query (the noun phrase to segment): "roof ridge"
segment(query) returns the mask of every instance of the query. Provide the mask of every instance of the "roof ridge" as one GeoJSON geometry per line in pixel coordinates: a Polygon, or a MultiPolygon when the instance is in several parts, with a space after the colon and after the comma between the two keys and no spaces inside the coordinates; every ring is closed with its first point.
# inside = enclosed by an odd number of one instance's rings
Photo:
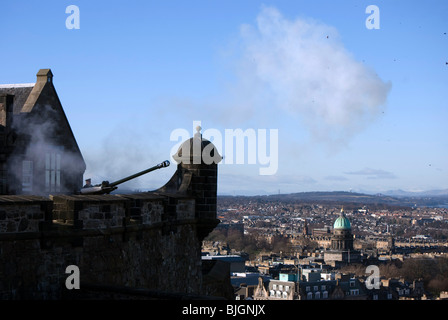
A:
{"type": "Polygon", "coordinates": [[[19,84],[0,84],[0,88],[13,88],[30,87],[34,87],[35,83],[21,83],[19,84]]]}

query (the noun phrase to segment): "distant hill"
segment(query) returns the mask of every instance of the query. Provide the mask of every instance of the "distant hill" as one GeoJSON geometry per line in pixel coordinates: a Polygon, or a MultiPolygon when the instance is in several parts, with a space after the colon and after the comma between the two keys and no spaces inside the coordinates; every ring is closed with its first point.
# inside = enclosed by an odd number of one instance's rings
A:
{"type": "Polygon", "coordinates": [[[320,192],[305,192],[259,196],[236,196],[240,198],[256,199],[274,201],[289,201],[312,202],[334,202],[345,203],[372,204],[381,204],[397,206],[429,206],[448,205],[448,196],[435,196],[431,197],[425,196],[410,196],[403,194],[399,196],[395,196],[383,194],[368,194],[353,192],[342,191],[320,192]]]}
{"type": "Polygon", "coordinates": [[[402,205],[402,200],[391,196],[383,195],[372,195],[360,193],[353,192],[339,191],[335,191],[331,192],[304,192],[279,195],[268,196],[273,199],[275,198],[287,200],[288,199],[292,200],[313,201],[322,201],[345,202],[368,203],[382,203],[394,205],[402,205]]]}
{"type": "Polygon", "coordinates": [[[417,192],[413,192],[401,190],[400,189],[398,190],[391,190],[383,192],[382,193],[390,196],[399,197],[442,197],[447,196],[448,198],[448,189],[437,190],[433,190],[417,192]]]}

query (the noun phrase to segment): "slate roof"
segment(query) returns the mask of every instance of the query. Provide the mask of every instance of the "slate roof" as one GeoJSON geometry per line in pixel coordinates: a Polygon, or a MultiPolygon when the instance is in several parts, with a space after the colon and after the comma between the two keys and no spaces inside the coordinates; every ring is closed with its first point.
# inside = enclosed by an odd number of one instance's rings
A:
{"type": "Polygon", "coordinates": [[[10,94],[15,96],[14,99],[14,106],[13,113],[16,114],[20,113],[35,84],[36,83],[28,83],[26,84],[1,84],[0,87],[0,94],[10,94]]]}

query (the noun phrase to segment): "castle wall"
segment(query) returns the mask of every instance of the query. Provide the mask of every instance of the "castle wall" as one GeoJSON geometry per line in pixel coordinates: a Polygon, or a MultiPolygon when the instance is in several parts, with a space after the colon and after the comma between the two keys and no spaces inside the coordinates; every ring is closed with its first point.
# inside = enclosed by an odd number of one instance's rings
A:
{"type": "Polygon", "coordinates": [[[34,197],[14,196],[0,197],[0,299],[61,299],[74,295],[83,298],[83,287],[96,286],[110,286],[149,289],[164,292],[191,294],[200,294],[202,277],[200,253],[201,241],[200,234],[209,232],[216,225],[216,221],[198,221],[195,212],[195,200],[187,197],[172,197],[148,193],[135,195],[67,196],[55,196],[50,199],[34,197]],[[70,274],[65,271],[69,265],[75,265],[80,269],[81,289],[75,292],[67,289],[65,283],[70,274]],[[209,222],[209,230],[198,230],[209,222]]]}
{"type": "MultiPolygon", "coordinates": [[[[220,223],[216,216],[217,164],[193,163],[185,158],[185,150],[181,147],[177,155],[184,151],[184,155],[178,158],[177,170],[165,186],[153,192],[124,195],[55,195],[48,198],[33,196],[0,196],[0,299],[120,299],[137,295],[147,298],[197,297],[205,293],[216,292],[217,287],[210,282],[211,276],[203,283],[203,272],[214,273],[213,268],[201,265],[201,241],[220,223]],[[75,289],[77,276],[79,270],[80,289],[75,289]]],[[[187,147],[200,140],[202,148],[214,147],[209,142],[196,136],[185,143],[187,147]]],[[[233,292],[229,280],[221,279],[223,285],[219,286],[224,296],[233,292]]]]}

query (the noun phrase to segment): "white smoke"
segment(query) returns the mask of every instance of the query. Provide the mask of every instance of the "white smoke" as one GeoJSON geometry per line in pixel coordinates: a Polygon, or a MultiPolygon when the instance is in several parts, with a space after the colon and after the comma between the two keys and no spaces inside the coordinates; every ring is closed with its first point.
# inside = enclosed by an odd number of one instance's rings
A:
{"type": "Polygon", "coordinates": [[[8,159],[7,164],[8,171],[14,179],[9,185],[16,193],[29,193],[35,195],[47,195],[54,192],[75,193],[81,186],[82,180],[83,164],[81,156],[71,144],[71,137],[67,135],[67,128],[62,125],[61,113],[48,104],[43,105],[36,105],[32,113],[21,113],[14,116],[11,127],[14,137],[14,148],[8,159]],[[28,174],[33,177],[29,182],[28,188],[23,189],[25,185],[23,167],[25,161],[31,162],[28,174]],[[51,170],[54,174],[51,178],[54,187],[50,187],[50,176],[46,175],[51,170]]]}
{"type": "MultiPolygon", "coordinates": [[[[112,128],[108,128],[110,131],[101,142],[93,146],[87,147],[84,151],[84,157],[87,164],[87,168],[85,174],[85,178],[91,178],[94,185],[99,184],[103,181],[113,182],[124,178],[147,169],[156,165],[165,160],[169,160],[169,152],[170,145],[160,138],[160,134],[152,131],[151,126],[141,127],[136,123],[140,122],[136,120],[131,124],[122,121],[118,126],[112,128]]],[[[156,189],[164,185],[172,175],[175,169],[175,165],[173,162],[170,167],[154,171],[119,185],[119,192],[150,190],[156,189]]],[[[151,125],[151,120],[147,122],[151,125]]],[[[169,131],[165,133],[169,136],[169,131]]]]}
{"type": "MultiPolygon", "coordinates": [[[[238,39],[222,49],[220,71],[225,70],[231,72],[223,74],[224,80],[215,92],[206,94],[198,88],[203,97],[174,95],[163,98],[150,108],[157,111],[156,122],[165,124],[166,132],[159,133],[158,140],[148,131],[152,126],[144,126],[140,133],[134,120],[130,126],[135,131],[114,130],[97,149],[84,151],[87,166],[86,177],[92,177],[96,184],[102,179],[114,180],[145,169],[148,163],[156,163],[166,159],[169,153],[159,154],[162,149],[169,150],[174,144],[170,139],[171,131],[180,128],[190,131],[193,121],[201,121],[204,129],[216,129],[223,133],[228,129],[279,129],[281,162],[285,160],[282,145],[294,162],[314,145],[293,140],[285,142],[288,137],[296,137],[299,133],[308,132],[311,138],[332,147],[345,143],[373,121],[384,109],[391,85],[382,81],[375,71],[357,60],[345,47],[335,28],[311,19],[287,19],[275,8],[263,7],[254,24],[241,25],[238,39]]],[[[154,173],[131,181],[129,185],[142,188],[152,183],[160,173],[154,173]]],[[[233,171],[237,168],[233,166],[228,169],[233,171]]],[[[204,83],[211,80],[203,78],[204,83]]]]}
{"type": "Polygon", "coordinates": [[[256,25],[241,25],[236,67],[236,81],[231,93],[235,112],[227,112],[231,116],[239,115],[243,118],[264,116],[269,119],[281,113],[286,121],[288,116],[298,120],[311,134],[312,138],[333,143],[345,141],[378,116],[385,104],[391,85],[382,81],[374,71],[355,59],[345,48],[335,28],[313,20],[298,18],[294,20],[287,20],[277,9],[270,7],[263,7],[256,20],[256,25]]]}

